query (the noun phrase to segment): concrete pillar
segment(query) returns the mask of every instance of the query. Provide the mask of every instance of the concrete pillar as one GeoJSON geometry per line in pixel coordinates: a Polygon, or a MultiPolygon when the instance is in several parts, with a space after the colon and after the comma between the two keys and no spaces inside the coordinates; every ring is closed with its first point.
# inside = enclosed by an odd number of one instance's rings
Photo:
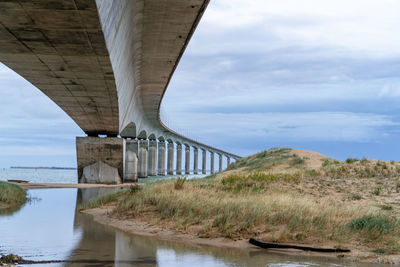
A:
{"type": "Polygon", "coordinates": [[[210,173],[213,174],[214,174],[215,170],[214,172],[214,152],[210,152],[211,163],[210,166],[210,173]]]}
{"type": "Polygon", "coordinates": [[[194,174],[198,174],[198,148],[196,147],[194,147],[194,155],[193,168],[193,172],[194,174]]]}
{"type": "Polygon", "coordinates": [[[102,138],[96,137],[76,137],[77,168],[78,176],[78,183],[86,182],[82,180],[83,170],[86,167],[92,166],[95,168],[94,164],[99,165],[101,162],[107,165],[108,170],[113,169],[117,172],[115,179],[107,180],[100,169],[97,173],[97,177],[93,177],[92,181],[96,183],[118,183],[122,182],[121,177],[124,177],[125,161],[125,139],[113,137],[102,138]]]}
{"type": "Polygon", "coordinates": [[[148,174],[147,172],[148,170],[148,140],[139,140],[139,148],[138,167],[138,177],[141,178],[147,178],[148,174]]]}
{"type": "Polygon", "coordinates": [[[148,161],[148,176],[156,176],[157,174],[157,141],[155,140],[149,140],[149,144],[148,161]]]}
{"type": "Polygon", "coordinates": [[[138,172],[137,174],[138,164],[138,140],[126,140],[125,162],[125,173],[123,181],[124,183],[129,182],[137,182],[138,178],[138,172]]]}
{"type": "Polygon", "coordinates": [[[168,145],[168,150],[167,167],[167,174],[169,175],[173,175],[174,173],[174,165],[173,167],[174,159],[174,144],[173,142],[169,142],[168,145]]]}
{"type": "Polygon", "coordinates": [[[181,144],[177,144],[177,150],[176,148],[177,153],[176,162],[176,174],[178,175],[182,174],[182,146],[181,144]]]}
{"type": "Polygon", "coordinates": [[[185,174],[190,174],[190,147],[189,145],[185,145],[185,174]]]}
{"type": "Polygon", "coordinates": [[[222,156],[223,155],[219,154],[219,172],[222,172],[223,168],[222,166],[222,162],[223,158],[222,160],[222,156]]]}
{"type": "Polygon", "coordinates": [[[160,141],[158,144],[158,175],[161,176],[165,176],[165,143],[164,141],[160,141]]]}
{"type": "Polygon", "coordinates": [[[204,149],[202,149],[202,174],[206,174],[206,150],[204,149]]]}
{"type": "Polygon", "coordinates": [[[227,168],[230,164],[230,158],[231,157],[227,156],[227,168]]]}

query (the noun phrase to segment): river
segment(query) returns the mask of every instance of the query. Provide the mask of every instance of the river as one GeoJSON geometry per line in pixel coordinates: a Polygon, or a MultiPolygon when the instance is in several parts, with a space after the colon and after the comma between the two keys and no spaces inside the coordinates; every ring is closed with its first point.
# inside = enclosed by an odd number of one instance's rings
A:
{"type": "MultiPolygon", "coordinates": [[[[92,198],[105,194],[114,189],[95,188],[87,189],[32,189],[27,191],[32,200],[18,210],[0,212],[0,254],[15,253],[26,259],[39,261],[50,260],[65,261],[61,263],[44,264],[44,266],[272,266],[360,266],[362,265],[337,260],[309,257],[290,256],[274,253],[270,253],[265,250],[251,251],[243,249],[219,248],[208,246],[191,245],[186,243],[159,240],[155,238],[131,235],[93,221],[90,215],[80,213],[77,208],[80,204],[88,202],[92,198]]],[[[65,176],[65,171],[50,170],[55,175],[65,176]]],[[[62,182],[62,178],[57,177],[57,182],[62,182]]],[[[40,178],[36,180],[42,182],[40,178]]]]}

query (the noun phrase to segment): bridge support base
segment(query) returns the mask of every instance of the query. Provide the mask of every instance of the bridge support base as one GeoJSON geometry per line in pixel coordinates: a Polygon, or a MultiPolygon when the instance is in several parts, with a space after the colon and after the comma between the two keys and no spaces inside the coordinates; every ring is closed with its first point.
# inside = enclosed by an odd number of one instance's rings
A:
{"type": "Polygon", "coordinates": [[[111,137],[104,138],[94,137],[76,137],[77,166],[78,176],[78,183],[105,183],[109,184],[114,183],[121,183],[124,172],[125,141],[124,139],[111,137]],[[110,173],[112,168],[116,169],[118,174],[108,180],[107,179],[108,175],[103,175],[103,170],[107,170],[106,174],[110,173]],[[83,178],[84,167],[90,174],[90,179],[83,178]],[[99,169],[98,171],[91,171],[90,167],[95,170],[99,169]],[[101,168],[97,166],[97,165],[102,166],[101,168]]]}

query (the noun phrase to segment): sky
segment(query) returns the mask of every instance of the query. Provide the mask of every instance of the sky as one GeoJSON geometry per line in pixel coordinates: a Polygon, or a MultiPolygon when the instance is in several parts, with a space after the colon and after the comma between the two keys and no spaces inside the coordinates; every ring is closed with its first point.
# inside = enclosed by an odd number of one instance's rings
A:
{"type": "MultiPolygon", "coordinates": [[[[172,79],[162,104],[162,117],[170,127],[200,141],[239,155],[245,156],[274,147],[288,147],[311,150],[342,160],[352,157],[400,161],[400,72],[400,36],[397,32],[400,26],[400,0],[341,0],[331,1],[309,0],[212,0],[203,17],[172,79]]],[[[75,136],[84,136],[82,130],[55,104],[37,89],[3,65],[0,65],[0,167],[20,165],[65,166],[75,166],[75,136]]]]}

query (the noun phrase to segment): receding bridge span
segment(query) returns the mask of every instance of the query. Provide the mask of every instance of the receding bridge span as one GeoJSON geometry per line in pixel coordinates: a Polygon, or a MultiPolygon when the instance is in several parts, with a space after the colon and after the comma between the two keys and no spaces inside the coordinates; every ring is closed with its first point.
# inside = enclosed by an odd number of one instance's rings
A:
{"type": "Polygon", "coordinates": [[[188,43],[210,0],[2,0],[0,4],[0,61],[19,74],[43,92],[67,113],[89,137],[77,137],[78,174],[80,182],[102,182],[101,177],[92,178],[106,172],[108,176],[116,172],[119,178],[113,181],[133,181],[140,177],[177,173],[182,172],[182,145],[185,145],[185,173],[198,172],[198,150],[203,150],[202,173],[206,171],[206,152],[210,153],[210,170],[214,173],[214,153],[219,155],[219,170],[222,170],[222,157],[237,159],[238,156],[198,142],[174,132],[160,121],[160,105],[170,80],[188,43]],[[193,169],[189,160],[193,153],[193,169]]]}

